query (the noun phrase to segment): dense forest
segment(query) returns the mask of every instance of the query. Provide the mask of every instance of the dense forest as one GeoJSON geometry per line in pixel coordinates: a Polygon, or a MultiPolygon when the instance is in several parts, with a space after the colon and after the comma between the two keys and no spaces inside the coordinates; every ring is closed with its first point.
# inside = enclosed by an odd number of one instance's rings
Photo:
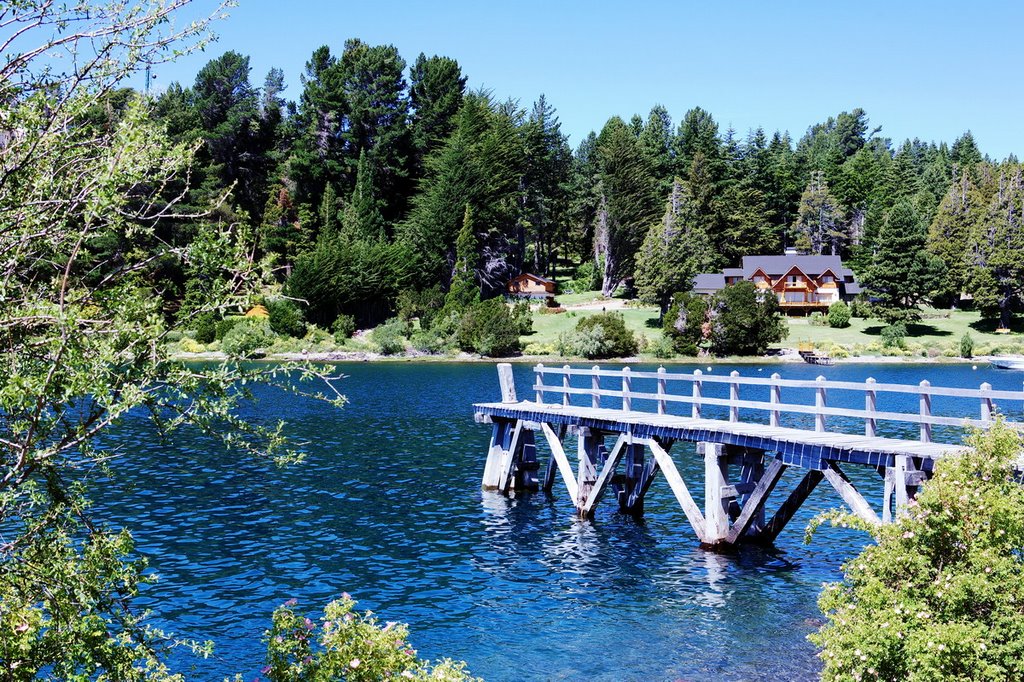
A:
{"type": "MultiPolygon", "coordinates": [[[[392,45],[373,46],[351,38],[338,55],[325,45],[310,54],[296,102],[286,98],[283,72],[272,68],[260,86],[253,84],[248,57],[229,51],[207,63],[189,86],[174,84],[150,98],[151,115],[175,141],[198,148],[188,185],[166,189],[185,193],[187,209],[210,212],[208,219],[247,227],[253,239],[252,258],[264,261],[286,296],[305,302],[302,313],[311,322],[329,328],[341,314],[365,327],[381,323],[402,307],[415,313],[496,296],[518,272],[573,277],[609,295],[621,286],[664,309],[673,294],[687,289],[693,273],[737,264],[742,255],[781,253],[784,247],[843,256],[872,293],[883,320],[912,319],[918,303],[959,304],[962,293],[1005,326],[1020,301],[1024,279],[1024,174],[1016,157],[996,161],[983,154],[968,131],[950,144],[885,138],[862,109],[839,113],[794,139],[786,132],[721,130],[710,112],[695,106],[677,124],[661,105],[628,120],[614,116],[571,149],[552,102],[542,95],[529,107],[466,88],[467,78],[454,58],[420,54],[410,66],[392,45]]],[[[186,319],[203,298],[204,279],[171,268],[157,275],[168,313],[186,319]]],[[[117,117],[133,93],[119,90],[96,116],[98,125],[117,117]]],[[[182,220],[162,237],[181,245],[191,240],[190,221],[182,220]]]]}

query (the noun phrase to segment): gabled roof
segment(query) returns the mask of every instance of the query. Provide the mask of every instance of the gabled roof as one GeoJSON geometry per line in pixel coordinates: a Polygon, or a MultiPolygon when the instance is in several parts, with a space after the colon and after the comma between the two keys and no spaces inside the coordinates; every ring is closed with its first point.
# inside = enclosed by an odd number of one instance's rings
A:
{"type": "Polygon", "coordinates": [[[815,277],[829,269],[836,273],[842,272],[843,268],[840,256],[824,255],[770,255],[768,256],[744,256],[742,260],[742,271],[744,278],[749,279],[757,269],[761,269],[774,280],[788,272],[795,266],[799,268],[802,273],[810,277],[815,277]]]}
{"type": "Polygon", "coordinates": [[[555,284],[554,280],[549,279],[530,273],[522,273],[513,278],[509,281],[515,281],[521,278],[526,278],[531,279],[540,283],[549,284],[555,284]]]}
{"type": "Polygon", "coordinates": [[[696,293],[711,293],[719,290],[725,288],[725,277],[723,273],[703,273],[695,276],[693,290],[696,293]]]}
{"type": "Polygon", "coordinates": [[[787,270],[778,277],[773,286],[773,290],[779,290],[784,289],[786,284],[785,279],[795,272],[802,275],[809,289],[816,290],[818,287],[813,277],[812,277],[801,269],[798,265],[794,264],[787,270]]]}

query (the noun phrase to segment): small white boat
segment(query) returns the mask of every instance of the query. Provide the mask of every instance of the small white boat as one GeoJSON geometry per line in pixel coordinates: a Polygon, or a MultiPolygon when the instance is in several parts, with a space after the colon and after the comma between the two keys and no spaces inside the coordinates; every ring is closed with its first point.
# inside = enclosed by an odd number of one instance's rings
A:
{"type": "Polygon", "coordinates": [[[991,356],[987,358],[990,364],[995,367],[1000,369],[1019,370],[1024,370],[1024,355],[1003,355],[1001,356],[991,356]]]}

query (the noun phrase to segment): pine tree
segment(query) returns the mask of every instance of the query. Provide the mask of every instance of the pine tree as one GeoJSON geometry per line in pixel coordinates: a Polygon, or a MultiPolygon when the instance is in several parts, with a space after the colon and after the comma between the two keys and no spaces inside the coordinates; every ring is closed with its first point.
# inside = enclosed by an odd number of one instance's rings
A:
{"type": "Polygon", "coordinates": [[[1024,172],[1020,166],[1010,166],[1000,174],[998,190],[989,207],[984,220],[980,225],[971,256],[975,262],[971,275],[971,283],[976,304],[987,317],[998,317],[1000,328],[1009,328],[1014,306],[1019,305],[1024,298],[1024,172]]]}
{"type": "Polygon", "coordinates": [[[599,211],[598,222],[603,229],[598,229],[595,235],[595,244],[599,262],[603,256],[604,264],[602,293],[609,297],[618,286],[633,275],[635,257],[649,225],[655,220],[658,202],[656,191],[657,186],[649,162],[631,129],[617,116],[607,122],[598,138],[597,153],[598,158],[600,190],[603,203],[599,211]]]}
{"type": "Polygon", "coordinates": [[[709,270],[715,263],[715,256],[708,236],[702,229],[693,200],[685,183],[676,177],[667,201],[663,218],[651,226],[637,255],[635,280],[640,298],[646,302],[658,305],[662,318],[666,312],[674,294],[687,292],[692,288],[693,278],[696,274],[709,270]]]}
{"type": "Polygon", "coordinates": [[[897,203],[890,212],[879,235],[877,255],[865,278],[865,284],[874,299],[873,307],[879,318],[890,324],[919,319],[920,315],[918,305],[935,290],[940,287],[944,271],[942,261],[926,251],[927,230],[911,201],[904,199],[897,203]]]}
{"type": "Polygon", "coordinates": [[[479,257],[479,246],[475,231],[472,208],[466,203],[463,215],[462,223],[456,244],[456,259],[451,277],[451,286],[446,296],[443,315],[452,312],[461,313],[480,300],[480,288],[476,281],[477,262],[479,257]]]}
{"type": "Polygon", "coordinates": [[[365,152],[361,152],[357,169],[356,182],[350,200],[345,207],[343,231],[347,239],[355,239],[378,240],[385,237],[385,224],[380,211],[379,203],[374,194],[374,187],[370,171],[365,160],[365,152]]]}
{"type": "Polygon", "coordinates": [[[795,241],[797,248],[815,255],[825,253],[826,249],[833,254],[839,254],[848,239],[841,221],[843,211],[830,192],[823,170],[812,173],[811,178],[801,198],[797,221],[793,224],[793,230],[796,236],[795,241]]]}
{"type": "Polygon", "coordinates": [[[451,58],[435,56],[427,58],[422,52],[417,58],[410,70],[410,102],[412,110],[412,139],[416,154],[418,172],[422,172],[423,161],[428,154],[438,148],[455,129],[455,118],[462,104],[465,90],[466,77],[462,75],[458,62],[451,58]]]}

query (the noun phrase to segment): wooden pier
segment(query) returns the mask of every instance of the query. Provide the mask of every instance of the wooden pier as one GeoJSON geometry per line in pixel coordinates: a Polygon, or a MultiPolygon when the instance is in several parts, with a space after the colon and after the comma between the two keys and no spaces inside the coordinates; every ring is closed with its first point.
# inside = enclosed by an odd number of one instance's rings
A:
{"type": "Polygon", "coordinates": [[[964,426],[986,427],[994,419],[996,401],[1024,401],[1024,391],[996,391],[987,383],[976,389],[931,386],[927,380],[915,385],[850,382],[756,377],[668,372],[662,367],[657,372],[535,366],[534,401],[517,399],[511,364],[499,364],[498,371],[502,402],[475,404],[477,421],[493,424],[482,486],[505,493],[522,490],[551,492],[559,475],[579,515],[591,518],[601,500],[611,489],[621,512],[642,515],[645,497],[658,472],[662,473],[701,544],[714,548],[745,543],[771,544],[820,482],[827,481],[853,513],[871,524],[885,523],[904,510],[919,486],[929,478],[936,459],[964,448],[958,440],[964,426]],[[695,501],[670,452],[678,442],[692,442],[703,459],[704,509],[695,501]],[[843,472],[847,466],[868,467],[879,475],[882,490],[880,514],[843,472]],[[932,414],[933,397],[949,402],[973,401],[979,418],[932,414]],[[916,423],[917,440],[878,436],[879,422],[916,423]],[[916,395],[917,411],[878,410],[880,395],[916,395]],[[784,499],[770,507],[770,500],[784,473],[792,467],[803,475],[784,499]],[[864,409],[828,405],[828,396],[838,391],[862,393],[864,409]],[[541,472],[534,434],[541,431],[552,455],[541,472]],[[954,442],[934,442],[933,426],[956,427],[954,442]],[[852,422],[863,422],[862,434],[829,430],[830,418],[846,427],[852,422]],[[810,415],[814,430],[784,424],[794,415],[810,415]],[[726,384],[728,398],[704,395],[710,384],[726,384]],[[782,391],[813,396],[813,401],[782,402],[782,391]],[[576,466],[569,460],[566,438],[576,437],[576,466]],[[670,404],[689,404],[689,414],[670,414],[670,404]],[[671,392],[679,384],[688,384],[689,391],[671,392]],[[749,387],[747,400],[740,397],[740,386],[749,387]],[[650,405],[650,410],[634,409],[634,402],[650,405]],[[557,394],[557,402],[545,402],[547,394],[557,394]],[[716,408],[720,418],[708,418],[716,408]]]}

